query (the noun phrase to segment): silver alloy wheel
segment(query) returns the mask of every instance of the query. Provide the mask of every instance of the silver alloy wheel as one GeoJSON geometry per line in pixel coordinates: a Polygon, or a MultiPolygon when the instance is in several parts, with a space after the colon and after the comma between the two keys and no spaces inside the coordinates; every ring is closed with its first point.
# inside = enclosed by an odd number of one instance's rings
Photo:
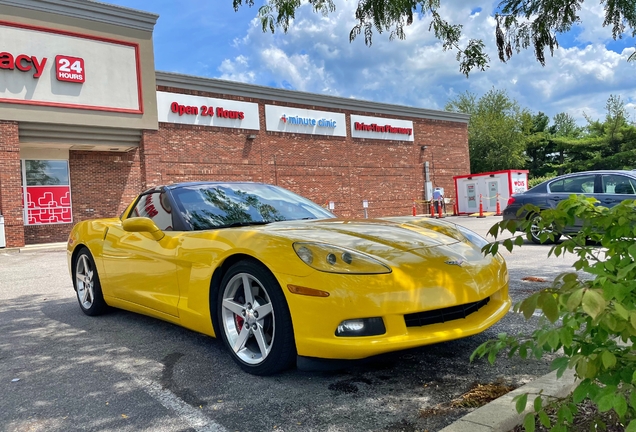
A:
{"type": "Polygon", "coordinates": [[[532,237],[538,241],[540,241],[540,236],[543,232],[547,232],[548,231],[544,229],[540,229],[539,226],[538,221],[540,220],[540,216],[536,216],[532,218],[531,225],[530,229],[532,237]]]}
{"type": "Polygon", "coordinates": [[[230,347],[240,360],[250,365],[257,365],[263,362],[270,353],[273,345],[275,333],[275,324],[274,313],[270,297],[266,290],[259,280],[249,273],[238,273],[225,285],[222,300],[222,312],[221,322],[230,347]]]}
{"type": "Polygon", "coordinates": [[[90,309],[94,301],[94,271],[91,267],[89,260],[86,254],[81,254],[78,259],[76,265],[76,271],[75,273],[77,293],[80,303],[84,309],[90,309]]]}

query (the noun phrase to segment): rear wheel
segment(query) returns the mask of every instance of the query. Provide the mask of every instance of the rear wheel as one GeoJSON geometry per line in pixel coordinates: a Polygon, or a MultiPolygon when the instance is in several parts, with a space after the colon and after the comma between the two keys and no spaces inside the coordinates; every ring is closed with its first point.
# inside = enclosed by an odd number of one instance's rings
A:
{"type": "Polygon", "coordinates": [[[88,249],[84,247],[80,251],[75,261],[73,272],[73,277],[74,285],[81,310],[87,315],[91,316],[95,316],[105,313],[108,307],[105,302],[102,293],[98,273],[93,259],[88,249]]]}
{"type": "Polygon", "coordinates": [[[530,237],[532,242],[536,244],[550,244],[558,242],[562,234],[554,233],[552,240],[549,236],[545,241],[542,242],[540,236],[544,233],[552,233],[553,229],[540,227],[541,216],[538,214],[534,214],[531,218],[530,233],[530,237]]]}
{"type": "Polygon", "coordinates": [[[269,270],[259,263],[249,260],[232,265],[223,278],[219,292],[217,314],[221,336],[233,358],[243,370],[256,375],[270,375],[291,367],[296,355],[292,323],[286,300],[278,283],[269,270]]]}

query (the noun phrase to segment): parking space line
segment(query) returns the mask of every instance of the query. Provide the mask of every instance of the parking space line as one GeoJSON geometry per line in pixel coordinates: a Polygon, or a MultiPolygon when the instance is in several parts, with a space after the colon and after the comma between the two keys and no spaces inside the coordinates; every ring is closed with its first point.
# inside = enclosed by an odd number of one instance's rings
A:
{"type": "Polygon", "coordinates": [[[164,407],[175,412],[178,416],[198,432],[228,432],[225,428],[213,420],[208,418],[201,412],[185,402],[169,390],[162,388],[161,385],[150,380],[139,378],[134,378],[135,382],[147,393],[156,400],[164,407]]]}

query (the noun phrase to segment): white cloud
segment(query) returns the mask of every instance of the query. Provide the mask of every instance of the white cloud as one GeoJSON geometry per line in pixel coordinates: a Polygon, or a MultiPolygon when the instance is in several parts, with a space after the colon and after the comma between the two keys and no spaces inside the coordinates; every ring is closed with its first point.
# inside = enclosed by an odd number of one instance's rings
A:
{"type": "Polygon", "coordinates": [[[222,74],[218,77],[221,79],[240,82],[251,83],[255,83],[256,75],[254,71],[250,69],[248,58],[243,55],[239,55],[234,60],[224,59],[218,69],[222,74]]]}
{"type": "Polygon", "coordinates": [[[548,55],[545,68],[537,62],[531,49],[516,53],[505,65],[499,61],[494,41],[495,20],[489,15],[499,2],[446,0],[439,13],[454,24],[463,24],[462,45],[470,38],[483,38],[492,63],[486,72],[473,71],[468,79],[460,73],[455,51],[443,51],[440,43],[428,29],[430,18],[417,19],[406,30],[406,40],[388,40],[388,34],[374,33],[372,47],[364,46],[363,34],[350,44],[349,33],[354,24],[355,1],[336,0],[337,11],[327,17],[313,13],[307,4],[298,10],[297,17],[286,35],[280,29],[273,35],[262,32],[259,21],[253,20],[246,35],[233,41],[236,51],[242,53],[230,60],[219,61],[222,78],[312,92],[433,109],[442,109],[449,99],[467,90],[480,95],[493,88],[505,90],[523,106],[535,112],[542,111],[550,116],[565,111],[576,117],[581,125],[585,122],[583,112],[595,119],[603,117],[605,103],[610,94],[619,94],[628,103],[636,103],[636,96],[632,79],[636,63],[625,62],[633,48],[617,53],[604,46],[611,29],[602,27],[602,7],[587,1],[581,13],[583,25],[577,39],[582,45],[558,49],[552,58],[548,55]],[[470,14],[480,7],[482,12],[470,14]]]}

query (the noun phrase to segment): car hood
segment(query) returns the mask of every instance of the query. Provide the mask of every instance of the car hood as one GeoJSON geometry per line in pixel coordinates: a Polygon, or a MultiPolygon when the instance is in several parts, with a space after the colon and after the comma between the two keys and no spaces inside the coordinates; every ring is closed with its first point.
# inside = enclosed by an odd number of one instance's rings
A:
{"type": "Polygon", "coordinates": [[[399,218],[388,218],[386,219],[370,219],[360,220],[338,219],[279,222],[264,226],[263,230],[271,234],[284,236],[296,241],[309,241],[329,244],[352,249],[372,255],[384,256],[388,250],[393,254],[397,251],[411,251],[455,244],[465,239],[453,224],[429,219],[399,218]]]}
{"type": "Polygon", "coordinates": [[[402,282],[412,281],[415,287],[422,279],[438,281],[440,293],[445,292],[448,286],[456,286],[459,280],[473,292],[478,293],[491,286],[494,279],[504,283],[505,277],[502,273],[506,266],[490,266],[496,260],[490,255],[484,256],[479,247],[467,241],[454,224],[427,218],[420,219],[404,217],[400,218],[353,220],[334,219],[310,221],[280,222],[261,227],[270,235],[281,236],[294,242],[310,242],[323,243],[355,250],[377,258],[389,265],[402,282]]]}

